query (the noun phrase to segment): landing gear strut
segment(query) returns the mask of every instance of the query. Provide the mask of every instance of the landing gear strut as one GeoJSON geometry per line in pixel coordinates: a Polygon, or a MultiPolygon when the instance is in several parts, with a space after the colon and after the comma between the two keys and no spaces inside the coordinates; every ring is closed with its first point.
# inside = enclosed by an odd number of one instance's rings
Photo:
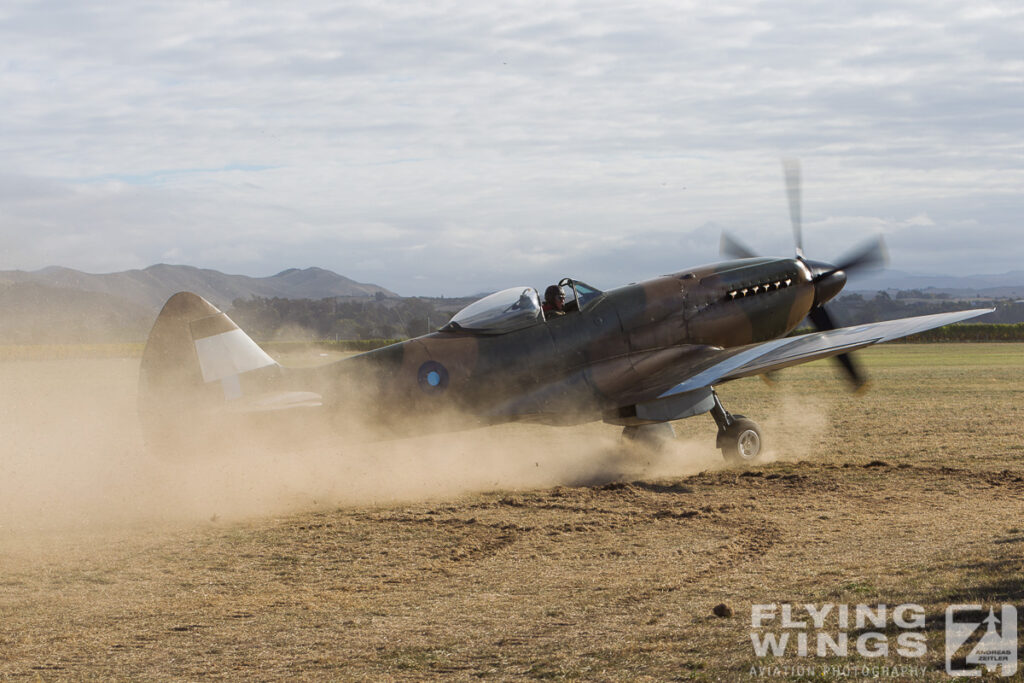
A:
{"type": "Polygon", "coordinates": [[[712,391],[714,405],[710,412],[718,427],[716,446],[722,450],[723,456],[730,465],[749,464],[756,462],[761,454],[763,442],[760,430],[757,424],[741,415],[734,415],[725,410],[716,392],[712,391]]]}

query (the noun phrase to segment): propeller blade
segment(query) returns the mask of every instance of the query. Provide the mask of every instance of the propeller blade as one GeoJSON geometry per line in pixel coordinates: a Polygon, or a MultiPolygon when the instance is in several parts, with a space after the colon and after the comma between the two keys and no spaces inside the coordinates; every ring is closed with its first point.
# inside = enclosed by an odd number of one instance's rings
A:
{"type": "Polygon", "coordinates": [[[809,316],[810,320],[819,331],[827,331],[836,329],[834,322],[824,307],[818,306],[810,310],[809,316]]]}
{"type": "Polygon", "coordinates": [[[801,174],[799,161],[795,159],[783,159],[783,165],[792,226],[797,257],[803,259],[801,204],[801,174]]]}
{"type": "MultiPolygon", "coordinates": [[[[851,354],[847,353],[833,357],[839,364],[856,392],[862,389],[867,385],[867,378],[855,363],[851,354]]],[[[825,331],[836,329],[834,322],[824,307],[820,306],[810,310],[809,318],[819,331],[825,331]]]]}
{"type": "Polygon", "coordinates": [[[842,368],[851,384],[851,388],[856,392],[859,392],[868,386],[868,381],[859,368],[858,364],[854,362],[852,353],[845,353],[834,357],[842,368]]]}
{"type": "Polygon", "coordinates": [[[751,249],[727,233],[723,232],[721,236],[720,245],[720,251],[721,255],[733,258],[753,258],[757,256],[751,249]]]}
{"type": "Polygon", "coordinates": [[[834,269],[848,272],[878,266],[884,266],[888,261],[888,255],[883,238],[880,236],[852,250],[839,259],[834,269]]]}

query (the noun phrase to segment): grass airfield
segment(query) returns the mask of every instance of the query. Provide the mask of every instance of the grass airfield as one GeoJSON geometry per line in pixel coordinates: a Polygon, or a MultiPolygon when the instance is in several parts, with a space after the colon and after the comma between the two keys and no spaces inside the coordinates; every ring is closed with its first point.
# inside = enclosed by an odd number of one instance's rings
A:
{"type": "Polygon", "coordinates": [[[714,424],[707,415],[677,423],[678,441],[655,459],[618,446],[617,429],[600,423],[562,429],[515,425],[387,443],[353,444],[325,439],[295,451],[255,446],[176,463],[154,462],[144,454],[134,417],[136,359],[6,361],[0,364],[3,457],[0,461],[0,679],[358,679],[489,678],[615,680],[734,680],[751,678],[751,667],[775,667],[776,678],[797,679],[788,667],[818,667],[814,679],[858,680],[821,667],[926,666],[918,680],[950,680],[944,672],[943,621],[947,603],[1024,604],[1024,345],[1020,344],[885,345],[858,354],[872,378],[871,392],[849,395],[828,363],[816,363],[781,371],[773,388],[755,378],[726,384],[719,391],[727,407],[762,424],[771,462],[748,470],[725,470],[714,446],[714,424]],[[895,654],[898,629],[888,625],[889,656],[807,657],[756,657],[751,644],[751,604],[919,604],[925,609],[927,654],[917,659],[895,654]],[[730,618],[711,613],[720,602],[732,608],[730,618]]]}

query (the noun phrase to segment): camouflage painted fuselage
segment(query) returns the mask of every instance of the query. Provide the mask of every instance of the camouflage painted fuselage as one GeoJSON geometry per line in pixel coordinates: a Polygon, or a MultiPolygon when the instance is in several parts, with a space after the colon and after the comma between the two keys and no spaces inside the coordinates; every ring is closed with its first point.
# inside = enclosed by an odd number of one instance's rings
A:
{"type": "Polygon", "coordinates": [[[692,269],[604,292],[576,311],[505,334],[483,334],[460,331],[441,331],[338,362],[316,373],[327,405],[343,411],[373,412],[398,424],[420,416],[417,424],[450,410],[486,423],[524,419],[552,423],[572,423],[607,418],[628,405],[651,400],[708,364],[714,351],[778,338],[792,331],[805,317],[816,300],[810,270],[797,259],[758,258],[724,262],[692,269]]]}

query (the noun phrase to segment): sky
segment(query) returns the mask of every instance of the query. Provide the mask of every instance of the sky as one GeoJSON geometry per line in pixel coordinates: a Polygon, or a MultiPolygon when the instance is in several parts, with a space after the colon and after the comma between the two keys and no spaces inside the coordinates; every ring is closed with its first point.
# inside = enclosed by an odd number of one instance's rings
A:
{"type": "Polygon", "coordinates": [[[603,289],[717,260],[720,233],[727,230],[762,254],[785,256],[794,252],[780,158],[802,160],[804,249],[810,259],[834,260],[876,234],[885,236],[893,269],[923,273],[976,274],[1024,270],[1024,6],[1019,2],[802,2],[725,0],[716,2],[405,2],[105,1],[101,3],[7,0],[0,5],[0,270],[64,266],[100,273],[174,262],[256,276],[315,265],[407,295],[457,296],[521,285],[542,286],[568,275],[603,289]]]}

